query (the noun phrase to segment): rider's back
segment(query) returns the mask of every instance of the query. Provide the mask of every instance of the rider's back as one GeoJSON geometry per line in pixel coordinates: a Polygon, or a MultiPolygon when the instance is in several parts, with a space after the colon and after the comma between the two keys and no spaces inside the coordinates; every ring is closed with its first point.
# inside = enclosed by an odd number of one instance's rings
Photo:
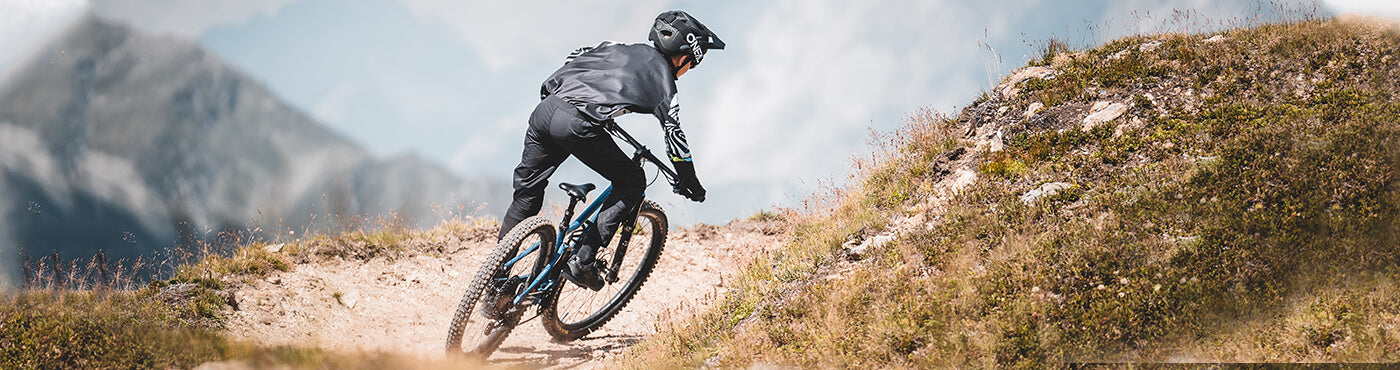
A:
{"type": "Polygon", "coordinates": [[[675,77],[665,56],[648,44],[623,44],[604,42],[596,46],[582,49],[560,68],[547,78],[541,87],[541,95],[555,95],[578,107],[581,112],[598,121],[603,121],[630,112],[654,114],[670,108],[671,100],[676,93],[675,77]]]}

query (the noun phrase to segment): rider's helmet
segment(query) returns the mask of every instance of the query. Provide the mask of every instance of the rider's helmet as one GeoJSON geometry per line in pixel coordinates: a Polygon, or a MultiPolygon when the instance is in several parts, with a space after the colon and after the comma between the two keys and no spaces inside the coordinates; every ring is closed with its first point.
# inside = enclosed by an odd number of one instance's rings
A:
{"type": "Polygon", "coordinates": [[[689,56],[687,60],[692,68],[699,64],[708,50],[713,49],[724,49],[725,45],[717,36],[692,16],[682,11],[667,11],[658,15],[648,37],[656,49],[666,56],[683,55],[689,56]]]}

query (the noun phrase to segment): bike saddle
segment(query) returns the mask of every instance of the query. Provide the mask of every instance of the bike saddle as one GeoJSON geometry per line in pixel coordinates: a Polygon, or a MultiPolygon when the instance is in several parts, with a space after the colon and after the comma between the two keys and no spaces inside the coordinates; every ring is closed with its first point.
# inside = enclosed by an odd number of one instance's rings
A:
{"type": "Polygon", "coordinates": [[[579,185],[565,183],[560,183],[559,187],[567,193],[571,198],[579,198],[581,199],[586,197],[588,192],[596,189],[595,184],[587,183],[579,185]]]}

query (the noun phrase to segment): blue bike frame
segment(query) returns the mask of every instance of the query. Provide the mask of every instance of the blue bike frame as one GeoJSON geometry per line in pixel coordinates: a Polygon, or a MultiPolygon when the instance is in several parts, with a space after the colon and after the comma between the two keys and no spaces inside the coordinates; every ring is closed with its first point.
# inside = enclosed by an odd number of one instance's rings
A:
{"type": "MultiPolygon", "coordinates": [[[[552,288],[552,284],[557,283],[557,279],[546,280],[545,277],[553,275],[554,269],[558,264],[571,244],[565,243],[565,238],[575,230],[584,227],[586,220],[595,225],[597,221],[597,212],[601,206],[602,202],[611,193],[612,187],[608,186],[567,228],[562,228],[556,233],[555,248],[552,252],[546,265],[525,290],[514,298],[513,304],[517,305],[523,302],[532,292],[545,291],[552,288]]],[[[503,268],[508,270],[523,258],[540,249],[540,243],[536,242],[522,253],[518,253],[513,259],[505,263],[503,268]]],[[[519,277],[523,279],[529,279],[528,275],[519,277]]]]}
{"type": "MultiPolygon", "coordinates": [[[[591,224],[596,226],[599,209],[602,203],[610,194],[613,188],[609,186],[566,227],[560,227],[555,238],[555,248],[548,257],[548,262],[539,275],[531,279],[528,287],[514,298],[513,304],[518,305],[539,292],[548,291],[561,281],[556,278],[545,279],[546,277],[557,276],[556,268],[572,244],[565,242],[574,231],[591,224]]],[[[611,122],[604,125],[605,129],[615,136],[627,142],[636,149],[632,159],[640,166],[643,160],[652,162],[671,183],[675,185],[676,173],[657,158],[643,145],[611,122]]],[[[540,243],[536,242],[524,251],[519,253],[501,267],[508,271],[523,258],[540,249],[540,243]]],[[[567,222],[579,199],[571,198],[563,221],[567,222]]],[[[517,278],[524,280],[530,279],[528,274],[517,278]]],[[[616,270],[610,274],[608,278],[615,278],[616,270]]],[[[508,276],[503,279],[510,279],[514,276],[508,276]]],[[[628,222],[627,227],[631,227],[628,222]]]]}

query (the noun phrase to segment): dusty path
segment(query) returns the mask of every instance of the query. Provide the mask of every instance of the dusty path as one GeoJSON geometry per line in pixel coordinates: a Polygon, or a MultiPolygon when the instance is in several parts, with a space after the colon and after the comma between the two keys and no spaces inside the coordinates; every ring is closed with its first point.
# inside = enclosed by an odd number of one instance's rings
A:
{"type": "MultiPolygon", "coordinates": [[[[409,244],[443,246],[443,252],[409,253],[398,258],[378,257],[367,261],[327,258],[295,265],[291,271],[273,274],[238,287],[239,310],[230,312],[228,326],[231,336],[270,345],[284,344],[313,345],[332,350],[350,351],[361,350],[394,352],[429,359],[442,358],[447,325],[470,277],[493,245],[478,236],[439,236],[431,240],[415,240],[409,244]]],[[[536,318],[517,328],[491,359],[502,365],[534,367],[594,367],[656,331],[658,319],[702,309],[725,288],[725,281],[756,255],[779,246],[783,237],[777,224],[743,221],[724,226],[672,230],[666,248],[655,271],[633,301],[603,328],[578,341],[566,344],[553,343],[536,318]]],[[[482,229],[472,231],[494,236],[495,231],[482,229]]]]}

